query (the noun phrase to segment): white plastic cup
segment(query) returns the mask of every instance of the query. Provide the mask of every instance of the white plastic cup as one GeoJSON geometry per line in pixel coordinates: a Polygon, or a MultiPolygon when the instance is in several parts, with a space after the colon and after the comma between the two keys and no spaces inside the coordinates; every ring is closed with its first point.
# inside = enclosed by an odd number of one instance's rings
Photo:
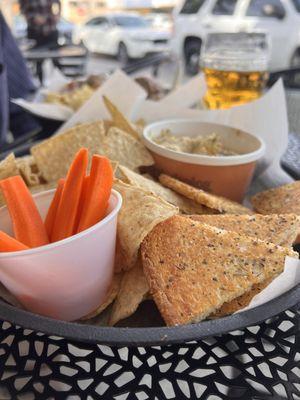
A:
{"type": "MultiPolygon", "coordinates": [[[[23,251],[0,253],[0,280],[6,287],[24,306],[29,311],[46,316],[67,321],[71,321],[81,318],[96,309],[104,300],[113,277],[117,224],[117,216],[122,204],[122,199],[119,193],[113,190],[109,202],[107,216],[101,221],[92,227],[69,238],[44,246],[23,251]]],[[[34,195],[34,199],[43,219],[44,219],[55,191],[53,190],[34,195]]],[[[11,220],[7,208],[3,206],[0,210],[0,229],[13,236],[11,220]]]]}

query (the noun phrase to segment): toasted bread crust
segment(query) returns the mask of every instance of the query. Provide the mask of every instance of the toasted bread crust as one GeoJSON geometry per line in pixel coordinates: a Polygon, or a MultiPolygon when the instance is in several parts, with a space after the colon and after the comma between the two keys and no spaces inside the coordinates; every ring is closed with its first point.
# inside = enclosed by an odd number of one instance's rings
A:
{"type": "Polygon", "coordinates": [[[256,214],[254,215],[194,215],[190,217],[193,220],[217,227],[217,228],[235,232],[279,245],[284,246],[291,247],[295,241],[300,230],[300,217],[295,214],[265,215],[256,214]]]}
{"type": "Polygon", "coordinates": [[[219,318],[230,315],[244,308],[249,305],[254,296],[255,296],[259,293],[266,287],[270,284],[273,278],[269,278],[263,282],[252,286],[249,291],[238,297],[234,299],[229,302],[224,303],[215,313],[208,317],[212,319],[219,318]]]}
{"type": "MultiPolygon", "coordinates": [[[[190,216],[191,219],[217,227],[217,228],[235,232],[283,246],[291,247],[296,240],[300,225],[300,219],[296,214],[270,215],[263,215],[258,214],[250,216],[244,215],[235,216],[229,215],[201,215],[190,216]]],[[[229,302],[224,303],[220,309],[209,318],[219,318],[233,313],[247,306],[251,301],[253,297],[271,283],[272,279],[269,279],[259,284],[255,285],[246,293],[229,302]]]]}
{"type": "Polygon", "coordinates": [[[163,174],[159,178],[160,182],[165,186],[186,197],[202,205],[217,211],[221,213],[236,214],[253,214],[253,211],[245,207],[240,204],[225,198],[208,193],[203,190],[196,188],[167,175],[163,174]]]}
{"type": "Polygon", "coordinates": [[[251,202],[253,206],[256,211],[262,214],[279,214],[294,213],[300,216],[300,181],[295,181],[295,182],[261,192],[251,197],[251,202]]]}

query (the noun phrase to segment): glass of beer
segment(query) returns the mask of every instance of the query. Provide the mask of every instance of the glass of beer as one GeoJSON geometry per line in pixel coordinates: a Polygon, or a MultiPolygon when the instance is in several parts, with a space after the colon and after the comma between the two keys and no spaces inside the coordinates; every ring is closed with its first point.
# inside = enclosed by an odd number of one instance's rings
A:
{"type": "Polygon", "coordinates": [[[224,109],[243,104],[256,99],[262,95],[268,79],[269,43],[268,37],[263,33],[213,33],[208,35],[201,54],[200,63],[205,75],[207,90],[203,100],[206,107],[210,109],[224,109]]]}

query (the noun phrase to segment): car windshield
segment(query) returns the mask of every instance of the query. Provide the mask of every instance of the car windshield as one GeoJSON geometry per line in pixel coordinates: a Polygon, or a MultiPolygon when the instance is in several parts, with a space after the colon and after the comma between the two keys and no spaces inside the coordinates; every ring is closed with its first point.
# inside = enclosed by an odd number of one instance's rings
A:
{"type": "Polygon", "coordinates": [[[299,11],[300,13],[300,0],[292,0],[293,3],[298,13],[299,11]]]}
{"type": "Polygon", "coordinates": [[[129,27],[145,27],[149,26],[149,22],[142,18],[137,16],[116,16],[115,18],[114,16],[115,23],[119,26],[131,28],[129,27]]]}
{"type": "Polygon", "coordinates": [[[183,5],[180,11],[181,14],[192,14],[197,13],[203,4],[204,2],[204,0],[186,0],[183,5]]]}

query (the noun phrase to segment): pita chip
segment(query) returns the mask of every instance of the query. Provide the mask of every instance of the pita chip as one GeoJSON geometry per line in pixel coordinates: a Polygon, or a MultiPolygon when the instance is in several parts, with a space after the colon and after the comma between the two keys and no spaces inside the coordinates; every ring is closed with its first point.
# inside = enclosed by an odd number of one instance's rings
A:
{"type": "Polygon", "coordinates": [[[0,162],[0,180],[5,179],[12,176],[19,175],[19,173],[16,160],[14,155],[15,154],[11,153],[4,159],[0,162]]]}
{"type": "Polygon", "coordinates": [[[18,158],[16,160],[17,165],[19,172],[19,173],[23,178],[28,187],[29,186],[35,186],[40,184],[40,174],[37,167],[33,156],[24,156],[26,157],[18,158]]]}
{"type": "Polygon", "coordinates": [[[295,182],[261,192],[251,197],[251,202],[255,211],[262,214],[281,214],[292,213],[296,214],[300,216],[300,181],[295,181],[295,182]]]}
{"type": "Polygon", "coordinates": [[[118,246],[116,265],[117,270],[123,269],[127,270],[133,267],[137,261],[139,249],[142,241],[147,235],[157,224],[178,213],[179,209],[149,192],[137,187],[126,184],[118,180],[114,185],[114,189],[118,191],[122,195],[123,203],[118,216],[118,233],[117,248],[118,246]]]}
{"type": "Polygon", "coordinates": [[[134,138],[125,132],[117,128],[113,127],[114,128],[110,128],[107,134],[101,144],[99,148],[100,153],[104,155],[110,159],[119,163],[133,170],[138,171],[139,166],[147,166],[152,165],[154,161],[151,155],[144,145],[139,141],[134,138]]]}
{"type": "Polygon", "coordinates": [[[184,324],[201,321],[221,307],[224,303],[232,300],[250,290],[253,285],[261,283],[283,271],[286,256],[298,258],[298,254],[290,249],[265,242],[233,232],[229,232],[179,216],[174,216],[155,227],[143,242],[141,250],[144,272],[148,282],[151,293],[167,325],[184,324]]]}
{"type": "Polygon", "coordinates": [[[138,140],[140,139],[140,135],[138,131],[127,119],[113,103],[105,96],[103,96],[103,100],[105,105],[111,116],[113,121],[113,125],[121,130],[123,130],[134,138],[138,140]]]}
{"type": "Polygon", "coordinates": [[[114,125],[113,121],[109,120],[103,120],[104,128],[106,133],[107,133],[109,129],[113,127],[114,125]]]}
{"type": "Polygon", "coordinates": [[[185,214],[203,214],[210,213],[210,209],[207,208],[188,199],[165,187],[159,183],[143,176],[135,172],[124,166],[119,165],[119,169],[121,180],[131,185],[139,187],[156,195],[160,197],[171,204],[179,208],[180,211],[185,214]]]}
{"type": "Polygon", "coordinates": [[[69,167],[75,155],[80,148],[85,147],[89,149],[91,155],[98,154],[105,135],[104,124],[100,121],[91,123],[77,125],[71,128],[59,135],[57,135],[36,145],[31,148],[31,153],[42,176],[47,182],[57,181],[66,175],[69,167]]]}
{"type": "Polygon", "coordinates": [[[140,256],[135,266],[128,271],[125,272],[123,276],[118,294],[113,306],[111,315],[109,325],[114,325],[121,320],[126,318],[133,314],[137,309],[140,303],[146,300],[147,296],[149,292],[149,287],[142,268],[140,256]]]}
{"type": "Polygon", "coordinates": [[[196,188],[167,175],[163,174],[159,178],[160,182],[165,186],[186,197],[196,202],[197,203],[217,211],[221,213],[234,214],[254,214],[251,210],[245,207],[240,204],[225,198],[217,196],[196,188]]]}
{"type": "MultiPolygon", "coordinates": [[[[12,176],[19,175],[20,175],[17,165],[15,157],[13,153],[11,153],[4,159],[0,162],[0,180],[5,179],[12,176]]],[[[0,206],[3,206],[5,203],[5,201],[1,191],[0,192],[0,206]]]]}

